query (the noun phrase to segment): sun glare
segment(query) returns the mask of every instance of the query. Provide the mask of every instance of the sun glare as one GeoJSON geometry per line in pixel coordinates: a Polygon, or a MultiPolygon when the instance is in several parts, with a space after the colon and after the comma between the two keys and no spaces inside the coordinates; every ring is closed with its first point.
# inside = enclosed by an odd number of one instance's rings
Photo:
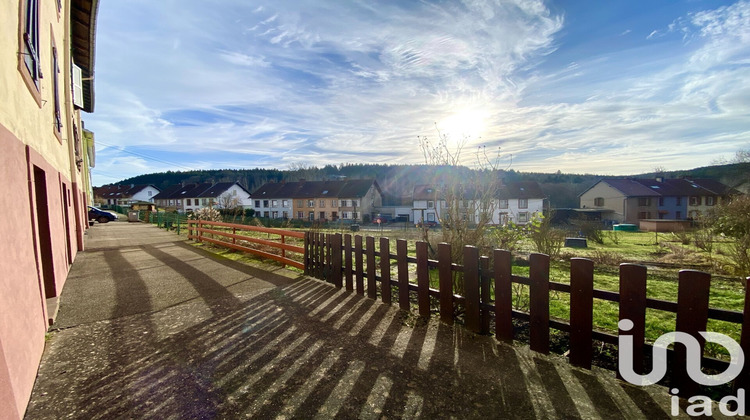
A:
{"type": "Polygon", "coordinates": [[[464,110],[453,114],[437,122],[437,126],[441,133],[455,141],[458,141],[467,138],[470,140],[476,140],[482,137],[485,133],[486,125],[485,121],[486,113],[482,111],[472,110],[464,110]]]}

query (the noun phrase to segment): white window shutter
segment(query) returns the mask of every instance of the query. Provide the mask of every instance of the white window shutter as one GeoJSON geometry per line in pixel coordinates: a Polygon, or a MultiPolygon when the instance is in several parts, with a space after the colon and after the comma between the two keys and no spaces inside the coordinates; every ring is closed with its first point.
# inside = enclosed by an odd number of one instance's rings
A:
{"type": "Polygon", "coordinates": [[[74,106],[80,108],[84,107],[82,83],[82,69],[73,63],[72,64],[73,93],[73,102],[74,106]]]}

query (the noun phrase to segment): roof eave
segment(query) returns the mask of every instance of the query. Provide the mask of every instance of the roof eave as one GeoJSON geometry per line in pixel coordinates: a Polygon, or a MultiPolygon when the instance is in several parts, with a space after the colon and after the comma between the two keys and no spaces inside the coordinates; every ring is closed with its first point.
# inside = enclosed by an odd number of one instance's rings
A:
{"type": "Polygon", "coordinates": [[[81,68],[83,81],[83,111],[91,113],[94,109],[94,72],[95,50],[96,28],[96,19],[98,11],[99,0],[73,0],[71,6],[71,48],[74,62],[81,68]]]}

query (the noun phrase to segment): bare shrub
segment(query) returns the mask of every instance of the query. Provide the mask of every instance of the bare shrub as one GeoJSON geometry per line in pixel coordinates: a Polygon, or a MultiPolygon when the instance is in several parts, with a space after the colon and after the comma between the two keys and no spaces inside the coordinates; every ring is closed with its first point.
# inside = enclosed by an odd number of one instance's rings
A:
{"type": "Polygon", "coordinates": [[[551,222],[551,218],[539,214],[533,216],[529,224],[529,235],[536,251],[540,253],[546,254],[551,258],[558,258],[560,254],[566,235],[565,231],[552,227],[551,222]]]}
{"type": "Polygon", "coordinates": [[[612,252],[599,250],[595,250],[591,256],[589,257],[595,264],[599,265],[616,266],[623,262],[624,258],[622,255],[616,252],[612,252]]]}
{"type": "Polygon", "coordinates": [[[750,276],[750,196],[745,195],[736,197],[729,202],[723,202],[715,208],[714,212],[711,216],[711,224],[715,231],[735,239],[730,245],[729,252],[734,269],[734,274],[744,279],[750,276]]]}
{"type": "Polygon", "coordinates": [[[211,207],[203,207],[191,213],[188,217],[193,220],[216,221],[221,221],[222,219],[220,212],[216,209],[211,207]]]}
{"type": "Polygon", "coordinates": [[[613,244],[618,245],[620,244],[622,238],[621,233],[620,231],[612,229],[613,230],[606,231],[606,236],[613,244]]]}

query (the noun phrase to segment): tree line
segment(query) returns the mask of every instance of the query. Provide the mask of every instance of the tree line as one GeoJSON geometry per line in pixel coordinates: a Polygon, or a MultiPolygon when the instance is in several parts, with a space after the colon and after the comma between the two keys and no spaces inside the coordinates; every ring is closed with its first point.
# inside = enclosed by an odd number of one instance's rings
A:
{"type": "MultiPolygon", "coordinates": [[[[426,184],[444,184],[453,179],[462,179],[473,178],[477,171],[464,166],[442,165],[407,165],[367,164],[354,164],[326,165],[322,167],[299,165],[292,165],[286,170],[257,168],[251,169],[233,169],[174,171],[146,174],[126,179],[115,184],[151,184],[161,189],[180,183],[195,183],[238,182],[251,192],[268,182],[297,181],[302,179],[313,181],[337,179],[356,179],[375,178],[381,187],[387,202],[397,202],[401,199],[409,199],[415,185],[426,184]]],[[[493,177],[502,178],[505,182],[522,181],[534,181],[538,182],[553,208],[577,208],[579,204],[578,196],[600,179],[616,177],[591,174],[570,174],[559,171],[552,173],[522,172],[510,169],[508,170],[496,170],[493,177]]],[[[750,171],[750,163],[745,162],[712,166],[682,171],[660,171],[630,176],[641,178],[653,178],[657,176],[672,177],[707,178],[719,180],[730,186],[738,179],[745,178],[750,171]]]]}

